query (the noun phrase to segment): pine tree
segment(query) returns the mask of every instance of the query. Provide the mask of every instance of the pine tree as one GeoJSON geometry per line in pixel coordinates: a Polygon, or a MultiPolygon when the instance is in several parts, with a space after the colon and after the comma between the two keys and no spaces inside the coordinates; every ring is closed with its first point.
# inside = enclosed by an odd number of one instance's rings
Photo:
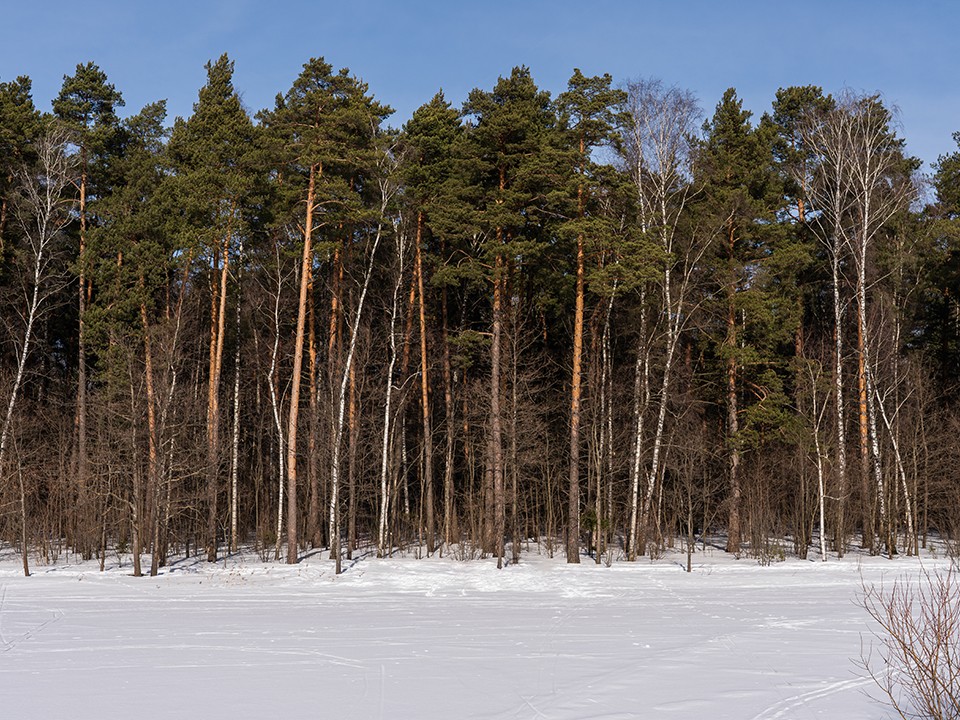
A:
{"type": "Polygon", "coordinates": [[[255,129],[232,83],[234,63],[224,54],[215,63],[207,62],[207,83],[202,87],[189,120],[176,119],[169,145],[169,152],[176,178],[175,191],[178,195],[183,219],[183,245],[194,259],[204,257],[210,284],[210,321],[206,431],[206,498],[207,518],[205,536],[208,561],[215,562],[217,555],[218,500],[221,456],[220,423],[220,390],[226,332],[227,300],[231,258],[239,236],[247,231],[249,216],[247,204],[254,188],[255,170],[251,165],[251,154],[255,147],[255,129]]]}
{"type": "MultiPolygon", "coordinates": [[[[85,313],[91,297],[92,288],[82,269],[86,263],[87,230],[90,223],[87,207],[90,200],[99,196],[98,183],[103,183],[106,161],[117,138],[118,121],[115,109],[124,105],[122,97],[98,66],[91,62],[86,64],[78,64],[74,76],[65,76],[60,93],[53,103],[54,114],[74,133],[73,140],[79,150],[79,239],[78,315],[77,392],[76,424],[77,430],[77,479],[78,485],[77,522],[84,523],[89,519],[87,488],[89,477],[87,439],[88,389],[85,326],[85,313]]],[[[77,541],[84,558],[89,559],[93,547],[86,527],[77,529],[77,541]]]]}
{"type": "Polygon", "coordinates": [[[11,215],[11,197],[15,190],[15,180],[17,173],[22,165],[31,163],[33,159],[33,143],[41,133],[41,118],[33,103],[31,92],[33,87],[30,78],[22,76],[13,81],[0,83],[0,278],[2,278],[5,254],[8,247],[7,231],[11,215]]]}
{"type": "MultiPolygon", "coordinates": [[[[432,424],[431,420],[427,317],[427,298],[425,292],[426,238],[433,230],[431,218],[435,211],[441,214],[447,184],[453,171],[453,153],[462,131],[458,114],[439,92],[430,102],[418,108],[404,128],[403,142],[411,155],[405,159],[404,178],[416,216],[414,275],[418,296],[421,369],[421,402],[424,449],[424,473],[427,549],[433,552],[435,534],[432,424]]],[[[445,545],[452,544],[454,502],[453,493],[453,405],[448,341],[446,337],[446,288],[444,288],[443,367],[446,428],[446,448],[443,493],[443,536],[445,545]]]]}
{"type": "MultiPolygon", "coordinates": [[[[288,197],[296,199],[297,209],[289,208],[302,232],[303,242],[296,339],[287,430],[287,563],[297,562],[298,533],[297,522],[297,443],[304,340],[313,336],[313,323],[307,323],[311,308],[315,251],[314,234],[322,230],[328,237],[323,249],[333,256],[334,290],[331,301],[331,331],[328,340],[327,366],[331,382],[331,399],[335,405],[346,401],[334,391],[341,369],[337,361],[340,350],[338,331],[343,302],[339,283],[342,273],[343,251],[348,250],[347,229],[370,222],[372,214],[363,205],[363,194],[375,185],[376,166],[383,150],[376,145],[381,122],[392,112],[369,96],[366,85],[352,76],[345,67],[335,74],[324,58],[313,58],[307,64],[286,95],[278,97],[274,110],[261,116],[278,152],[279,165],[290,189],[288,197]],[[300,202],[305,208],[304,220],[299,220],[300,202]]],[[[330,520],[331,551],[339,561],[339,491],[338,474],[340,431],[335,430],[333,439],[330,520]]],[[[309,521],[315,523],[319,512],[318,491],[312,478],[309,521]]],[[[311,383],[317,372],[311,361],[311,383]]],[[[350,377],[348,361],[342,377],[350,377]]],[[[314,359],[313,347],[307,349],[314,359]]],[[[341,415],[335,407],[334,417],[341,415]]]]}
{"type": "Polygon", "coordinates": [[[610,231],[600,223],[595,200],[598,193],[598,168],[591,155],[595,150],[614,141],[619,106],[626,98],[624,91],[612,89],[611,75],[585,77],[578,68],[568,82],[568,88],[557,100],[564,129],[568,134],[575,153],[574,177],[576,208],[567,230],[576,237],[576,283],[573,328],[573,346],[570,415],[570,456],[568,484],[567,562],[579,563],[580,513],[580,474],[579,463],[581,451],[580,431],[581,421],[584,316],[586,286],[586,253],[588,244],[595,245],[600,237],[610,231]]]}
{"type": "MultiPolygon", "coordinates": [[[[120,398],[138,395],[133,384],[140,374],[131,372],[138,346],[142,350],[143,380],[147,436],[147,464],[145,477],[138,467],[131,470],[132,487],[130,500],[134,575],[141,575],[140,553],[148,547],[152,553],[150,575],[157,575],[161,559],[161,428],[153,330],[156,302],[167,282],[167,273],[177,248],[172,246],[164,229],[164,209],[158,198],[165,175],[163,161],[166,108],[163,100],[122,121],[111,164],[112,183],[110,193],[97,200],[94,207],[100,224],[91,230],[85,270],[98,289],[87,310],[90,346],[100,359],[98,378],[109,390],[114,385],[120,398]]],[[[131,417],[133,434],[139,422],[131,417]]]]}
{"type": "MultiPolygon", "coordinates": [[[[792,403],[798,414],[806,416],[815,445],[819,445],[820,420],[830,399],[828,393],[819,399],[819,368],[826,359],[807,348],[809,336],[813,346],[826,346],[824,337],[817,334],[823,321],[823,286],[832,284],[823,259],[829,247],[818,242],[809,217],[809,199],[816,159],[804,136],[804,128],[809,118],[829,112],[834,101],[815,86],[781,88],[777,91],[771,114],[764,116],[762,123],[769,123],[774,133],[773,153],[784,191],[783,207],[779,214],[776,255],[770,262],[770,275],[776,278],[782,307],[791,301],[795,307],[794,312],[783,315],[779,319],[793,318],[793,378],[784,378],[792,387],[792,403]]],[[[842,557],[847,468],[842,369],[839,353],[834,353],[833,374],[834,443],[836,478],[831,494],[838,499],[834,535],[834,546],[842,557]]],[[[800,470],[797,517],[812,519],[799,521],[795,533],[797,551],[805,558],[814,510],[806,506],[810,493],[806,491],[805,472],[800,470]]],[[[825,525],[826,491],[818,486],[816,501],[821,522],[825,525]]],[[[823,453],[815,448],[814,453],[819,480],[825,483],[823,453]]],[[[833,306],[838,313],[841,307],[839,296],[833,306]]],[[[821,549],[825,548],[824,532],[820,532],[821,549]]],[[[842,318],[834,317],[834,322],[838,327],[842,318]]],[[[834,292],[839,292],[839,285],[833,284],[834,292]]]]}
{"type": "MultiPolygon", "coordinates": [[[[763,304],[755,278],[759,266],[769,253],[766,231],[782,192],[772,166],[772,134],[769,127],[751,128],[751,113],[742,109],[742,102],[732,88],[726,91],[713,116],[704,126],[706,136],[697,156],[697,181],[703,188],[702,209],[719,235],[714,269],[718,295],[722,299],[723,337],[719,344],[718,355],[724,367],[724,396],[729,492],[727,552],[739,553],[741,538],[741,462],[744,443],[741,396],[744,366],[757,366],[756,350],[741,333],[748,315],[752,323],[754,311],[763,304]]],[[[780,397],[780,388],[775,386],[772,376],[751,375],[751,382],[765,382],[772,386],[760,394],[760,398],[780,397]]]]}
{"type": "Polygon", "coordinates": [[[518,267],[535,261],[544,251],[544,234],[552,216],[544,212],[554,204],[559,203],[566,185],[564,178],[566,149],[562,145],[549,95],[537,88],[527,68],[515,68],[508,78],[500,78],[492,91],[472,90],[463,111],[470,121],[465,142],[465,155],[469,180],[465,188],[473,207],[471,223],[482,236],[481,259],[487,281],[492,287],[490,330],[490,379],[484,550],[497,555],[499,567],[503,563],[505,524],[504,449],[502,405],[504,324],[507,318],[508,284],[518,267]]]}

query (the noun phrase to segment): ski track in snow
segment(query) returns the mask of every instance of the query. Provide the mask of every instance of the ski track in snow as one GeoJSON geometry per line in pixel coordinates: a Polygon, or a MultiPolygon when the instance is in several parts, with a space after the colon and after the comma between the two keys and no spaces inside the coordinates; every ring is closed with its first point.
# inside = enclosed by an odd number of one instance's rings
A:
{"type": "Polygon", "coordinates": [[[15,557],[0,557],[0,687],[6,690],[2,717],[23,720],[201,717],[212,720],[258,717],[429,720],[466,719],[619,720],[629,718],[739,720],[878,720],[888,713],[869,696],[871,682],[854,665],[869,634],[866,613],[855,603],[862,583],[920,569],[915,560],[870,558],[823,563],[790,560],[768,567],[708,551],[689,575],[670,560],[572,566],[531,553],[499,572],[489,561],[460,562],[436,558],[358,559],[339,577],[330,562],[315,554],[295,566],[261,562],[252,555],[229,557],[214,566],[194,560],[176,562],[156,578],[130,578],[129,563],[100,574],[95,563],[35,567],[32,578],[19,577],[15,557]]]}
{"type": "Polygon", "coordinates": [[[810,704],[814,700],[819,700],[839,693],[861,688],[874,682],[869,678],[856,678],[828,683],[823,686],[810,691],[788,697],[770,706],[754,717],[753,720],[782,720],[795,717],[795,713],[798,709],[810,704]]]}

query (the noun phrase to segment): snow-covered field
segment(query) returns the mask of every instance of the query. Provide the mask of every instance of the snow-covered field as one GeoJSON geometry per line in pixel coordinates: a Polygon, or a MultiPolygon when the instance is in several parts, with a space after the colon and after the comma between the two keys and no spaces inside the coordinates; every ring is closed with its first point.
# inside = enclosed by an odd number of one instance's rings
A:
{"type": "Polygon", "coordinates": [[[100,574],[96,563],[32,567],[33,577],[21,577],[16,558],[6,553],[0,561],[0,717],[8,719],[299,718],[447,720],[473,718],[613,719],[618,718],[700,718],[740,720],[827,718],[853,720],[890,716],[856,663],[870,637],[866,614],[856,601],[861,585],[918,570],[916,559],[852,558],[824,563],[789,559],[764,568],[751,559],[736,560],[711,550],[694,556],[694,573],[683,573],[678,556],[629,564],[571,566],[530,552],[516,565],[498,571],[492,561],[362,557],[336,577],[331,562],[315,554],[295,566],[261,562],[252,554],[227,558],[213,567],[202,561],[179,561],[155,578],[132,578],[129,562],[100,574]]]}

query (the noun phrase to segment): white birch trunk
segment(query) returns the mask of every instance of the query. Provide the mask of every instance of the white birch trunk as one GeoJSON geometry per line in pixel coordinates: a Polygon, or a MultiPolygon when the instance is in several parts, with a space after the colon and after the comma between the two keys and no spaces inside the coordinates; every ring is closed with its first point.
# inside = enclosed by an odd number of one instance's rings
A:
{"type": "Polygon", "coordinates": [[[387,544],[390,496],[390,490],[388,481],[390,449],[390,440],[393,423],[393,406],[394,374],[397,358],[396,327],[399,311],[400,293],[404,269],[405,239],[402,231],[397,240],[398,268],[392,296],[389,337],[390,345],[390,359],[386,375],[384,413],[381,453],[378,537],[378,557],[384,557],[387,552],[387,544]]]}

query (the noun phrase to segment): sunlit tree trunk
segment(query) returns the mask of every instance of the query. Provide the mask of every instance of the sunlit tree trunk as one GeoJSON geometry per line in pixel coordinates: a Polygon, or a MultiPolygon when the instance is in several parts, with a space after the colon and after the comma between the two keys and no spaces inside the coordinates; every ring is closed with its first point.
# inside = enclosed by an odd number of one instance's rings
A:
{"type": "MultiPolygon", "coordinates": [[[[153,365],[153,357],[150,327],[145,303],[141,302],[140,311],[144,348],[145,384],[147,411],[148,448],[147,493],[150,500],[150,513],[149,524],[152,529],[152,554],[150,576],[156,576],[159,570],[160,550],[159,546],[160,508],[159,483],[159,449],[153,365]]],[[[144,283],[141,275],[141,289],[144,283]]]]}
{"type": "MultiPolygon", "coordinates": [[[[576,280],[571,393],[570,448],[568,491],[567,563],[579,563],[580,503],[579,463],[580,449],[581,396],[585,281],[584,235],[580,232],[577,237],[576,280]]],[[[584,211],[584,194],[582,184],[578,189],[578,217],[582,219],[584,211]]],[[[584,142],[581,137],[579,150],[581,157],[584,153],[584,142]]]]}
{"type": "Polygon", "coordinates": [[[431,421],[429,390],[429,364],[427,337],[426,308],[422,263],[422,253],[421,249],[423,228],[423,216],[422,212],[417,215],[417,223],[415,247],[415,271],[419,303],[419,317],[421,370],[420,374],[422,421],[424,447],[423,480],[425,488],[425,496],[423,500],[425,504],[426,539],[428,555],[434,552],[436,531],[435,524],[435,513],[433,461],[433,443],[431,421]]]}
{"type": "Polygon", "coordinates": [[[306,215],[304,227],[304,244],[302,258],[296,334],[294,349],[294,362],[291,380],[291,390],[287,434],[287,555],[286,560],[288,564],[295,564],[298,560],[297,491],[297,443],[302,361],[306,321],[307,297],[311,281],[313,256],[312,249],[312,235],[316,177],[321,172],[319,166],[315,165],[310,167],[306,205],[306,215]]]}
{"type": "Polygon", "coordinates": [[[220,414],[219,399],[225,337],[227,283],[229,275],[229,246],[232,233],[232,219],[233,209],[231,208],[226,234],[219,248],[214,254],[211,302],[211,325],[208,388],[207,421],[207,521],[206,534],[208,562],[216,562],[218,540],[217,535],[220,450],[220,414]],[[219,281],[216,281],[217,257],[222,254],[219,281]]]}

